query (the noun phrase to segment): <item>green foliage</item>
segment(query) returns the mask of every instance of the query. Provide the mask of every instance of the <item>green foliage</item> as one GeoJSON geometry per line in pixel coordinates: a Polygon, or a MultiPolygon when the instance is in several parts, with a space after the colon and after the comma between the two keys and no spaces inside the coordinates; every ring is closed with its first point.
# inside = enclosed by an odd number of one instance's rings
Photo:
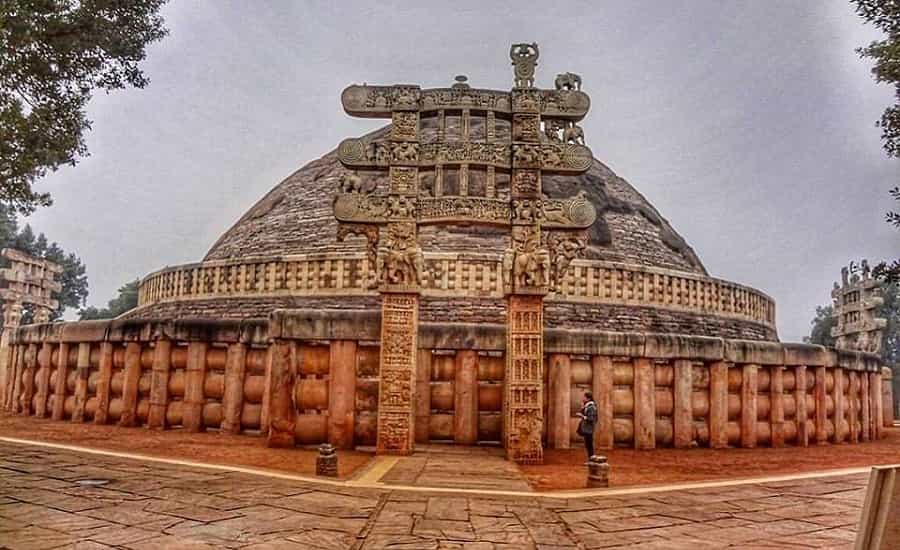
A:
{"type": "MultiPolygon", "coordinates": [[[[51,320],[59,319],[66,308],[82,308],[88,295],[88,282],[85,267],[80,258],[73,253],[68,253],[55,242],[49,242],[44,234],[35,235],[31,227],[27,225],[20,229],[14,212],[7,206],[0,204],[0,248],[14,248],[40,258],[49,260],[62,266],[63,270],[58,279],[62,287],[61,293],[55,297],[60,303],[58,310],[51,314],[51,320]]],[[[32,318],[30,308],[26,307],[23,312],[23,323],[29,322],[32,318]]]]}
{"type": "Polygon", "coordinates": [[[158,12],[166,0],[0,0],[0,200],[25,215],[52,202],[49,193],[38,193],[31,187],[37,179],[63,165],[74,165],[87,154],[83,133],[91,127],[84,110],[95,88],[109,91],[130,86],[142,88],[149,83],[138,64],[145,58],[145,47],[168,33],[158,12]]]}
{"type": "Polygon", "coordinates": [[[887,36],[882,40],[874,41],[867,46],[857,50],[860,55],[874,61],[872,73],[876,81],[893,85],[898,103],[887,108],[877,125],[881,128],[884,147],[889,156],[900,157],[900,0],[852,0],[858,14],[868,23],[872,24],[887,36]]]}
{"type": "Polygon", "coordinates": [[[139,280],[136,279],[119,288],[117,297],[109,301],[106,308],[101,309],[91,306],[80,311],[80,320],[105,319],[114,318],[138,306],[138,296],[139,280]]]}
{"type": "Polygon", "coordinates": [[[831,330],[835,325],[835,321],[833,317],[833,308],[830,304],[825,306],[817,306],[815,316],[811,322],[812,328],[809,336],[804,338],[804,342],[814,344],[830,347],[834,346],[835,339],[831,335],[831,330]]]}
{"type": "MultiPolygon", "coordinates": [[[[876,265],[873,269],[873,276],[889,283],[900,284],[900,258],[891,262],[882,262],[876,265]]],[[[888,223],[900,229],[900,213],[893,211],[888,211],[885,218],[888,223]]],[[[895,200],[900,202],[900,187],[896,187],[888,191],[895,200]]]]}

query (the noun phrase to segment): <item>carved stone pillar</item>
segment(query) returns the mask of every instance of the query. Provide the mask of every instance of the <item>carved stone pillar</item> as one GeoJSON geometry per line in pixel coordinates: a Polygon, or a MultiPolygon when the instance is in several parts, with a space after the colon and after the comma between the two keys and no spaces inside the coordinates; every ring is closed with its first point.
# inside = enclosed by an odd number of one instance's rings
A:
{"type": "Polygon", "coordinates": [[[547,437],[548,447],[559,449],[568,449],[571,445],[570,423],[572,403],[571,394],[572,387],[571,370],[571,361],[568,354],[550,354],[548,365],[550,370],[548,378],[548,408],[547,437]]]}
{"type": "Polygon", "coordinates": [[[329,397],[328,401],[329,419],[329,443],[340,449],[353,449],[353,443],[355,410],[357,342],[348,340],[335,340],[330,343],[329,380],[329,397]]]}
{"type": "Polygon", "coordinates": [[[7,408],[10,400],[7,396],[12,392],[13,383],[15,379],[14,372],[14,367],[11,357],[11,348],[9,344],[10,332],[18,326],[21,316],[22,307],[21,303],[9,301],[4,302],[2,334],[0,334],[0,406],[7,408]]]}
{"type": "Polygon", "coordinates": [[[674,364],[674,385],[673,389],[674,399],[673,423],[674,427],[674,447],[679,448],[689,448],[694,440],[693,433],[693,419],[692,398],[693,382],[692,378],[693,368],[691,361],[687,360],[676,360],[674,364]]]}
{"type": "Polygon", "coordinates": [[[83,342],[78,344],[76,364],[76,378],[74,392],[74,404],[72,416],[72,421],[80,423],[84,421],[85,406],[86,405],[90,371],[90,360],[91,344],[88,342],[83,342]]]}
{"type": "Polygon", "coordinates": [[[743,366],[742,375],[741,398],[741,445],[745,448],[752,448],[756,447],[757,435],[758,405],[757,401],[758,389],[758,365],[752,364],[747,364],[743,366]]]}
{"type": "Polygon", "coordinates": [[[709,419],[710,448],[726,448],[728,444],[727,430],[728,416],[728,363],[718,361],[710,365],[710,377],[709,400],[710,404],[709,419]]]}
{"type": "Polygon", "coordinates": [[[418,295],[411,293],[395,293],[387,292],[383,294],[380,364],[377,452],[381,454],[409,454],[413,451],[415,430],[414,424],[415,414],[412,392],[415,387],[418,323],[418,295]]]}
{"type": "Polygon", "coordinates": [[[783,447],[785,438],[784,433],[784,393],[783,386],[784,366],[772,366],[770,369],[771,376],[770,389],[770,415],[769,413],[771,436],[771,447],[783,447]]]}
{"type": "Polygon", "coordinates": [[[808,446],[809,439],[807,401],[807,374],[805,365],[799,365],[794,368],[795,378],[795,383],[794,394],[796,410],[795,418],[797,435],[796,444],[804,447],[808,446]]]}
{"type": "Polygon", "coordinates": [[[593,356],[592,361],[592,389],[598,409],[598,418],[595,430],[595,447],[601,449],[609,449],[613,447],[614,443],[613,423],[614,413],[613,398],[614,384],[612,359],[608,356],[593,356]]]}
{"type": "Polygon", "coordinates": [[[523,464],[540,464],[543,460],[541,437],[543,417],[543,297],[539,295],[510,295],[508,299],[507,362],[505,389],[505,442],[507,458],[523,464]]]}
{"type": "Polygon", "coordinates": [[[834,408],[833,415],[833,422],[834,426],[833,443],[842,443],[844,440],[844,432],[843,428],[844,418],[844,400],[843,369],[837,366],[833,371],[834,382],[833,383],[833,404],[834,408]]]}
{"type": "Polygon", "coordinates": [[[473,350],[458,350],[455,357],[454,426],[454,439],[457,444],[474,445],[478,439],[478,382],[477,378],[478,366],[478,353],[473,350]]]}
{"type": "Polygon", "coordinates": [[[167,423],[166,416],[168,405],[168,387],[171,369],[172,344],[170,340],[161,337],[155,343],[153,354],[153,360],[151,368],[151,380],[149,400],[148,427],[158,429],[165,429],[167,423]]]}
{"type": "Polygon", "coordinates": [[[826,367],[817,365],[815,373],[814,400],[815,400],[815,435],[816,443],[821,445],[827,442],[827,430],[826,391],[826,367]]]}
{"type": "Polygon", "coordinates": [[[655,431],[656,422],[655,397],[655,367],[652,361],[646,358],[635,358],[633,362],[634,376],[633,388],[634,404],[634,448],[639,449],[654,449],[656,440],[655,431]]]}

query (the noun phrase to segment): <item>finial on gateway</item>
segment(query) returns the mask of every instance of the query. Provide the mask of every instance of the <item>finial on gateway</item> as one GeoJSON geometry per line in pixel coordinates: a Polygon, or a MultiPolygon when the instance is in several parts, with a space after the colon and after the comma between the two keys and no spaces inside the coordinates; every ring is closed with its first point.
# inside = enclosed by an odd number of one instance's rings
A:
{"type": "Polygon", "coordinates": [[[534,88],[534,74],[539,56],[539,51],[537,43],[520,43],[518,44],[513,44],[510,49],[510,56],[514,70],[515,79],[514,80],[516,88],[534,88]]]}

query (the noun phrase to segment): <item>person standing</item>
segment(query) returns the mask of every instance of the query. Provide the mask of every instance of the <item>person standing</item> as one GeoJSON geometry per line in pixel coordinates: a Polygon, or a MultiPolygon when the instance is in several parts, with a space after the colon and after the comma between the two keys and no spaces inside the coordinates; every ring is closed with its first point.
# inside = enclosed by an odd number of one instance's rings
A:
{"type": "Polygon", "coordinates": [[[597,404],[595,402],[591,391],[586,391],[583,397],[581,410],[577,415],[580,419],[577,430],[577,434],[583,437],[588,460],[594,453],[594,448],[593,435],[598,416],[597,404]]]}

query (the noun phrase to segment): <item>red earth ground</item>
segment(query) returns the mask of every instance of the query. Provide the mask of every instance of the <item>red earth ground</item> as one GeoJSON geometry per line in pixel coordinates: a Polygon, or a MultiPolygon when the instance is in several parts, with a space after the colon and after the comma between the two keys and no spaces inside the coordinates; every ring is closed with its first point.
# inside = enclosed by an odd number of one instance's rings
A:
{"type": "MultiPolygon", "coordinates": [[[[277,449],[265,447],[266,438],[243,435],[228,435],[215,432],[189,433],[179,429],[160,431],[143,428],[124,428],[113,425],[77,424],[0,413],[0,436],[73,445],[98,449],[167,458],[236,466],[244,466],[302,475],[314,475],[317,450],[310,448],[277,449]]],[[[339,451],[339,477],[345,478],[372,459],[373,454],[355,451],[339,451]]]]}
{"type": "MultiPolygon", "coordinates": [[[[603,451],[611,466],[610,486],[619,487],[769,476],[874,465],[900,463],[900,427],[885,429],[886,437],[876,442],[800,447],[713,450],[704,448],[688,449],[659,449],[644,451],[622,448],[603,451]]],[[[175,459],[258,468],[303,475],[314,475],[316,451],[310,448],[268,449],[262,437],[227,435],[215,432],[189,433],[178,429],[158,431],[141,428],[123,428],[112,425],[75,424],[0,413],[0,436],[34,440],[175,459]]],[[[584,488],[586,479],[585,455],[581,447],[568,450],[545,449],[545,464],[519,467],[528,480],[537,491],[584,488]]],[[[339,475],[345,479],[372,458],[371,452],[339,451],[339,475]]]]}
{"type": "MultiPolygon", "coordinates": [[[[658,449],[642,451],[620,448],[597,452],[607,457],[610,465],[610,487],[616,487],[757,477],[875,465],[900,463],[900,427],[885,428],[886,437],[878,441],[857,444],[813,445],[807,447],[710,449],[706,448],[684,449],[658,449]]],[[[519,467],[536,490],[572,489],[584,488],[586,480],[585,452],[582,447],[568,450],[547,449],[544,453],[545,463],[541,465],[519,467]]]]}

